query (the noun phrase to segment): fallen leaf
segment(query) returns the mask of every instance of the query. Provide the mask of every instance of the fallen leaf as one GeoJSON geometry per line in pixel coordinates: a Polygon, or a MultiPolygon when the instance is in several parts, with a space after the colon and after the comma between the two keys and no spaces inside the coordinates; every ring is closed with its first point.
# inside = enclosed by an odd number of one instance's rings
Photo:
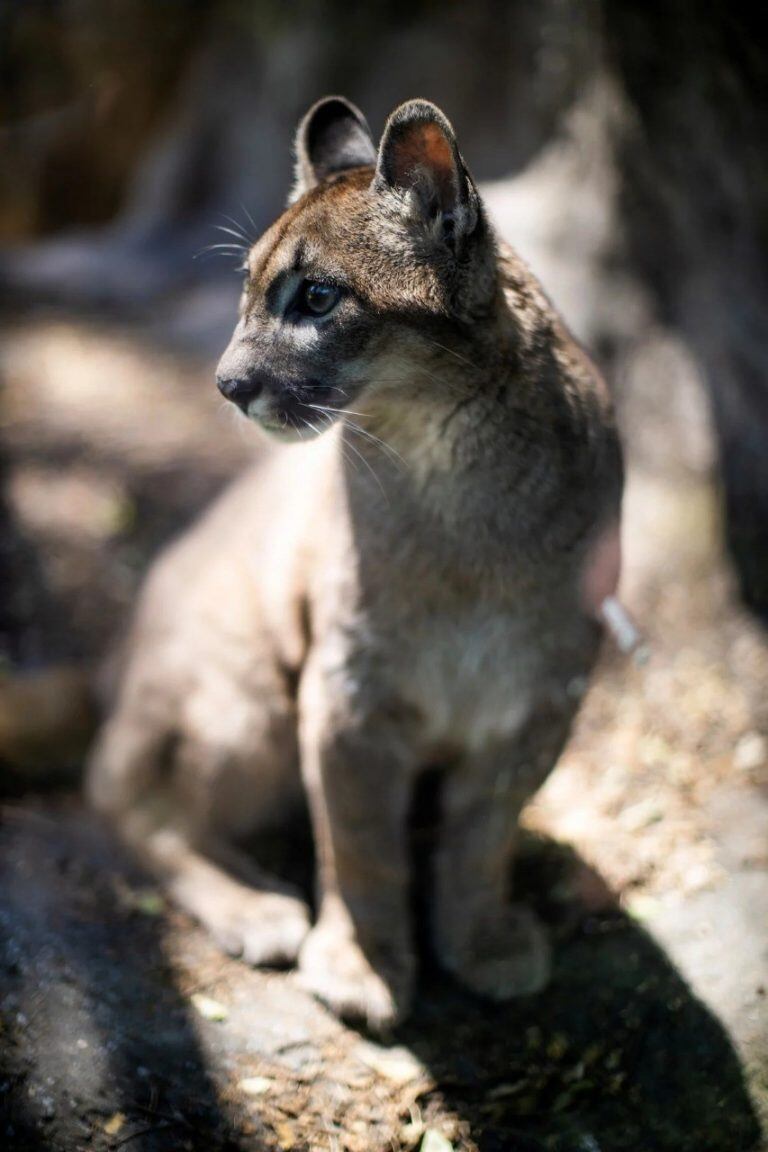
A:
{"type": "Polygon", "coordinates": [[[435,1129],[428,1129],[425,1134],[420,1147],[420,1152],[453,1152],[453,1145],[435,1129]]]}
{"type": "Polygon", "coordinates": [[[287,1151],[295,1149],[296,1145],[296,1138],[295,1131],[293,1126],[284,1122],[278,1121],[274,1125],[274,1130],[279,1142],[280,1148],[287,1151]]]}
{"type": "Polygon", "coordinates": [[[190,999],[199,1014],[207,1020],[219,1022],[228,1020],[229,1012],[226,1006],[219,1002],[209,997],[199,993],[193,993],[190,999]]]}
{"type": "Polygon", "coordinates": [[[166,904],[160,892],[153,888],[145,887],[133,888],[126,884],[121,879],[114,884],[118,899],[123,908],[132,912],[137,911],[145,915],[156,917],[162,915],[165,910],[166,904]]]}
{"type": "Polygon", "coordinates": [[[489,1100],[497,1100],[519,1094],[526,1086],[527,1081],[523,1079],[515,1082],[503,1083],[489,1090],[486,1095],[489,1100]]]}
{"type": "Polygon", "coordinates": [[[561,1033],[556,1033],[548,1043],[546,1049],[546,1053],[549,1058],[555,1060],[561,1060],[568,1048],[568,1039],[561,1033]]]}
{"type": "Polygon", "coordinates": [[[165,901],[159,892],[151,889],[142,889],[135,892],[135,908],[143,914],[151,916],[161,916],[165,909],[165,901]]]}
{"type": "Polygon", "coordinates": [[[125,1123],[126,1117],[122,1112],[115,1112],[105,1123],[103,1127],[104,1132],[109,1136],[115,1136],[120,1132],[125,1123]]]}

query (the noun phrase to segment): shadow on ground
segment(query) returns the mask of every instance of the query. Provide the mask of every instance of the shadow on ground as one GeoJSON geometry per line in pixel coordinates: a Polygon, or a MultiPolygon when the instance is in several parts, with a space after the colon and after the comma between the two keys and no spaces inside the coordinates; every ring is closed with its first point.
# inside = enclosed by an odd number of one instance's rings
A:
{"type": "Polygon", "coordinates": [[[547,922],[556,946],[552,983],[543,994],[504,1005],[486,1005],[465,994],[431,966],[425,977],[429,989],[402,1038],[430,1068],[443,1101],[468,1124],[481,1152],[545,1152],[635,1152],[639,1150],[746,1150],[756,1146],[760,1136],[737,1055],[722,1024],[696,997],[662,951],[640,925],[620,910],[600,876],[570,849],[547,838],[528,837],[518,862],[518,886],[547,922]]]}
{"type": "Polygon", "coordinates": [[[640,926],[616,909],[603,883],[576,855],[550,840],[528,837],[518,867],[520,884],[549,923],[556,945],[554,980],[544,994],[502,1006],[489,1006],[464,993],[427,960],[415,1016],[396,1038],[424,1067],[409,1083],[387,1073],[360,1080],[370,1043],[333,1022],[284,975],[254,973],[234,961],[215,961],[215,999],[229,1006],[225,1021],[200,1020],[190,999],[197,989],[210,990],[211,948],[196,928],[155,903],[154,889],[77,802],[4,807],[0,834],[0,991],[2,1050],[0,1129],[6,1147],[16,1149],[170,1149],[417,1148],[426,1127],[449,1134],[452,1147],[487,1152],[620,1152],[628,1150],[747,1152],[760,1138],[738,1060],[727,1034],[640,926]],[[302,1102],[308,1081],[314,1093],[354,1086],[323,1130],[302,1102]],[[251,1071],[269,1064],[269,1100],[238,1095],[244,1055],[251,1071]],[[180,966],[168,941],[175,932],[198,943],[199,972],[189,958],[180,966]],[[388,1098],[390,1110],[367,1129],[372,1100],[388,1098]],[[296,1044],[303,1051],[274,1078],[275,1060],[296,1044]],[[280,995],[292,1005],[281,1035],[280,995]],[[289,1042],[296,1019],[303,1023],[299,1041],[289,1042]]]}
{"type": "Polygon", "coordinates": [[[139,912],[130,895],[144,892],[145,879],[97,828],[68,812],[8,807],[2,810],[0,834],[0,990],[2,1050],[0,1057],[0,1142],[8,1149],[67,1150],[129,1146],[156,1152],[204,1147],[230,1152],[245,1146],[234,1135],[239,1125],[224,1112],[210,1079],[190,1015],[190,1001],[179,993],[163,950],[161,919],[139,912]]]}

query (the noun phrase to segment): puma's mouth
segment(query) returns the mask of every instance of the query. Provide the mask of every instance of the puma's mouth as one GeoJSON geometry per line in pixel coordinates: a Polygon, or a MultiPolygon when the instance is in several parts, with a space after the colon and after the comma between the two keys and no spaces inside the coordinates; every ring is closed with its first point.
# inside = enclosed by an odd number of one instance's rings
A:
{"type": "Polygon", "coordinates": [[[337,420],[344,410],[339,401],[346,399],[346,393],[334,385],[312,378],[286,382],[267,372],[245,372],[241,376],[217,375],[217,384],[223,396],[236,405],[245,416],[265,429],[270,435],[289,440],[307,439],[318,436],[337,420]]]}
{"type": "Polygon", "coordinates": [[[320,435],[330,427],[341,414],[340,410],[325,405],[321,407],[311,402],[307,403],[293,396],[287,400],[273,401],[262,395],[250,402],[246,410],[246,415],[257,423],[271,436],[290,441],[311,439],[320,435]]]}
{"type": "Polygon", "coordinates": [[[297,420],[292,416],[279,410],[269,416],[250,417],[266,432],[272,437],[283,441],[290,442],[312,439],[321,434],[323,430],[318,427],[314,428],[297,420]]]}

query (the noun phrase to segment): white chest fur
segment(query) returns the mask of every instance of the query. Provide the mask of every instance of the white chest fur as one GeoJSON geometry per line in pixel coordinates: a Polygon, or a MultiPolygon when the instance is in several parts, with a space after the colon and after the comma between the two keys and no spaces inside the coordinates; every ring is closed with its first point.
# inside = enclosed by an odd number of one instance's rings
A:
{"type": "Polygon", "coordinates": [[[477,607],[455,616],[427,618],[408,646],[404,670],[406,694],[425,718],[425,740],[434,745],[449,744],[471,752],[497,741],[508,738],[521,728],[529,715],[542,678],[543,659],[523,622],[507,615],[477,607]]]}

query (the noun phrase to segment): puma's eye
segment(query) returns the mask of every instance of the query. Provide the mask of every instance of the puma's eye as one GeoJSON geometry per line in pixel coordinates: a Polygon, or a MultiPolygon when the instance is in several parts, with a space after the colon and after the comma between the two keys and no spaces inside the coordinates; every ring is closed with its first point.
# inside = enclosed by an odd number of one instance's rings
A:
{"type": "Polygon", "coordinates": [[[341,296],[341,289],[331,284],[312,280],[305,280],[300,287],[297,299],[298,310],[301,314],[309,316],[322,316],[328,314],[338,302],[341,296]]]}

